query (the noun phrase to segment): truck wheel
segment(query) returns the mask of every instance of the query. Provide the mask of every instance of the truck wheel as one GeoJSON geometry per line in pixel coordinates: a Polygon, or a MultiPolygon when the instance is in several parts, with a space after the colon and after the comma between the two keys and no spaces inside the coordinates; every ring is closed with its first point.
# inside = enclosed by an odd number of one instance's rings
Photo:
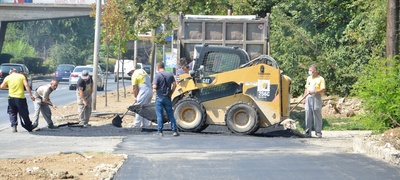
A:
{"type": "Polygon", "coordinates": [[[234,104],[226,111],[225,120],[227,125],[230,131],[234,133],[239,134],[247,135],[252,134],[258,130],[259,128],[259,117],[256,108],[250,104],[245,102],[238,102],[234,104]]]}
{"type": "Polygon", "coordinates": [[[179,129],[183,131],[196,132],[200,132],[205,129],[208,125],[205,124],[206,119],[206,115],[204,107],[201,104],[198,100],[192,98],[188,98],[180,101],[174,106],[174,116],[176,120],[176,123],[179,129]]]}

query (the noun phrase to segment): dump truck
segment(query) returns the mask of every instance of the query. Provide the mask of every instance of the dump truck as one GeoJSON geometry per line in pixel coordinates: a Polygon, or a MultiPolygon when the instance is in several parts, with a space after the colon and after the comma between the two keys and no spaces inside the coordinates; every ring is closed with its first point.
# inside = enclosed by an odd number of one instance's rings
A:
{"type": "MultiPolygon", "coordinates": [[[[174,115],[178,127],[181,131],[200,132],[210,125],[226,125],[234,134],[253,134],[260,128],[278,125],[284,120],[288,118],[290,113],[290,95],[291,79],[282,73],[275,59],[268,55],[268,19],[258,19],[254,16],[250,17],[210,17],[194,17],[181,15],[179,19],[178,42],[178,58],[184,57],[192,62],[192,68],[189,74],[184,74],[177,76],[177,87],[173,93],[171,99],[173,103],[174,115]]],[[[131,111],[135,112],[156,123],[154,104],[128,107],[131,111]]],[[[164,122],[168,121],[164,113],[164,122]]]]}
{"type": "Polygon", "coordinates": [[[190,61],[193,60],[194,46],[201,44],[216,45],[235,47],[243,48],[249,55],[251,59],[253,59],[261,55],[270,55],[269,44],[269,14],[267,14],[265,18],[261,18],[254,15],[228,16],[212,15],[186,15],[180,13],[178,20],[177,42],[178,60],[183,57],[190,61]]]}

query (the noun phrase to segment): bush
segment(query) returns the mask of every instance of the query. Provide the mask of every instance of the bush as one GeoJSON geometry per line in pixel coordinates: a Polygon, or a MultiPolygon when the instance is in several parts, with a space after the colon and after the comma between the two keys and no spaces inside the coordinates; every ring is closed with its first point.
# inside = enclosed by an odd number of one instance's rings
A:
{"type": "Polygon", "coordinates": [[[10,63],[23,64],[25,64],[25,60],[22,58],[11,58],[10,63]]]}
{"type": "Polygon", "coordinates": [[[46,70],[41,68],[43,64],[44,60],[45,59],[40,58],[30,57],[24,57],[25,64],[32,73],[48,73],[43,71],[44,70],[46,70]]]}
{"type": "Polygon", "coordinates": [[[400,75],[399,77],[400,69],[400,63],[395,59],[373,58],[363,69],[362,74],[354,85],[353,93],[358,97],[364,99],[363,106],[367,113],[364,124],[368,126],[372,129],[382,131],[389,128],[399,127],[400,109],[400,75]]]}
{"type": "Polygon", "coordinates": [[[0,54],[0,64],[5,63],[9,63],[11,58],[15,57],[14,56],[10,54],[0,54]]]}

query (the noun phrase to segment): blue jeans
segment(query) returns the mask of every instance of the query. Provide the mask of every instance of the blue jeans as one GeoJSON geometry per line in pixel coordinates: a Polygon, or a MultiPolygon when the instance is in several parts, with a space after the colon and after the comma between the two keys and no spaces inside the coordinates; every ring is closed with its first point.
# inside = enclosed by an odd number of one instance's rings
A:
{"type": "Polygon", "coordinates": [[[169,120],[171,124],[171,127],[172,131],[176,132],[177,130],[176,126],[176,122],[173,114],[172,105],[171,99],[166,97],[157,97],[155,101],[155,107],[156,111],[158,128],[158,132],[162,132],[163,130],[163,110],[164,108],[166,112],[169,120]]]}

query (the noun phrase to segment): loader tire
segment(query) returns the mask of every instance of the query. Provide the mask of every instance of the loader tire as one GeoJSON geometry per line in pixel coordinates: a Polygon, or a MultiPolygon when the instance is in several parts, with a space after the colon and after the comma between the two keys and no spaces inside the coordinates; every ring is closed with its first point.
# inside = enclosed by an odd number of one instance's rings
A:
{"type": "Polygon", "coordinates": [[[182,100],[178,101],[174,107],[174,116],[176,120],[177,127],[182,131],[193,132],[200,132],[209,126],[205,124],[206,118],[206,114],[205,109],[201,103],[197,100],[192,98],[187,98],[182,100]]]}
{"type": "Polygon", "coordinates": [[[225,119],[227,126],[231,132],[238,134],[247,135],[252,134],[258,130],[259,128],[259,116],[257,111],[255,107],[248,103],[244,102],[238,102],[234,104],[226,111],[225,119]]]}

